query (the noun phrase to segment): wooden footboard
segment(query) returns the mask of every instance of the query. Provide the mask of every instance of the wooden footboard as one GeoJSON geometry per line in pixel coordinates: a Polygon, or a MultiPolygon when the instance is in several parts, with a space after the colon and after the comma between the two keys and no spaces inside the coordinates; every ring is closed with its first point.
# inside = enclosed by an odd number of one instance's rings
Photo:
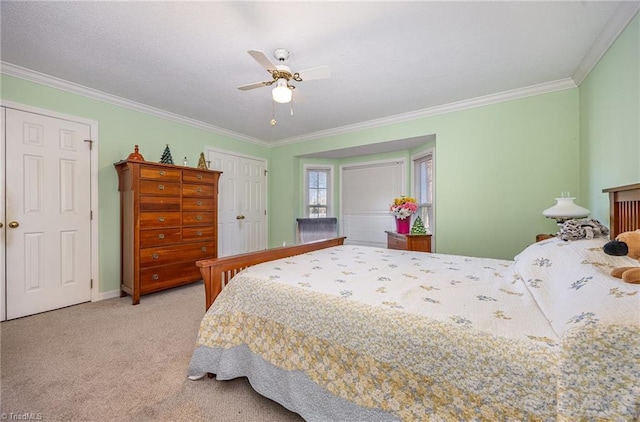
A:
{"type": "Polygon", "coordinates": [[[288,257],[330,247],[342,245],[346,237],[339,237],[330,239],[322,240],[296,245],[276,248],[219,258],[197,261],[196,264],[200,269],[204,281],[206,298],[206,309],[208,309],[222,289],[237,273],[250,266],[265,262],[288,257]]]}

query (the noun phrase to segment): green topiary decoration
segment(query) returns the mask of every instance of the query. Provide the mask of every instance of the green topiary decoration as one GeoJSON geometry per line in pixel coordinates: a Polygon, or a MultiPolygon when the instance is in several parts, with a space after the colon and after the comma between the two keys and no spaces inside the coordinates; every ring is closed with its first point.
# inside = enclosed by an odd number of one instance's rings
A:
{"type": "Polygon", "coordinates": [[[169,145],[167,144],[160,160],[160,163],[174,165],[174,164],[170,149],[169,150],[169,145]]]}
{"type": "Polygon", "coordinates": [[[414,222],[411,230],[411,234],[426,234],[426,230],[424,226],[423,222],[420,216],[417,216],[414,222]]]}

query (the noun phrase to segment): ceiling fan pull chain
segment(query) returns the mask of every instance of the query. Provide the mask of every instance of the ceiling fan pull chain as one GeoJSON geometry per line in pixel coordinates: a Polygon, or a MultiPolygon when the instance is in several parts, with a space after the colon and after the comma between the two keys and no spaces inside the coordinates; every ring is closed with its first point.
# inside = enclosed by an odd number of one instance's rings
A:
{"type": "Polygon", "coordinates": [[[272,100],[272,118],[270,122],[271,126],[275,126],[277,123],[276,119],[275,118],[275,101],[272,100]]]}

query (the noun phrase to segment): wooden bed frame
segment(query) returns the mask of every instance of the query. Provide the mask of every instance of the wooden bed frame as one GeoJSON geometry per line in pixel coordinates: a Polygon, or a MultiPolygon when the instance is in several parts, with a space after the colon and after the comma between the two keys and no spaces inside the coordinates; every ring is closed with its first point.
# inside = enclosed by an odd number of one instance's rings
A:
{"type": "Polygon", "coordinates": [[[610,238],[613,239],[620,233],[640,229],[640,183],[606,189],[602,191],[609,194],[610,210],[610,238]]]}
{"type": "Polygon", "coordinates": [[[347,237],[339,237],[335,238],[322,240],[296,245],[263,250],[255,252],[248,253],[219,258],[197,261],[196,264],[200,269],[204,280],[206,300],[206,309],[208,309],[222,289],[237,273],[250,266],[265,262],[288,257],[326,248],[342,245],[347,237]]]}
{"type": "MultiPolygon", "coordinates": [[[[208,309],[222,289],[237,273],[250,266],[269,261],[288,257],[321,249],[344,244],[345,236],[331,239],[323,240],[292,246],[264,250],[256,252],[200,261],[195,262],[201,271],[205,285],[206,301],[206,309],[208,309]]],[[[612,240],[621,232],[640,229],[640,183],[602,190],[609,194],[610,204],[610,235],[612,240]]]]}

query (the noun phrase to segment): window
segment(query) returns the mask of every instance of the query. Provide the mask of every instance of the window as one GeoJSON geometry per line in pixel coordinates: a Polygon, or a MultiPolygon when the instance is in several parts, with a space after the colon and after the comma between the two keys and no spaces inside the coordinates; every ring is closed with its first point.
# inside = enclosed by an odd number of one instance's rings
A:
{"type": "Polygon", "coordinates": [[[425,227],[428,231],[433,232],[434,223],[433,208],[433,152],[431,149],[428,153],[413,159],[414,169],[414,179],[415,195],[418,202],[418,214],[422,220],[425,227]]]}
{"type": "Polygon", "coordinates": [[[332,194],[331,185],[331,168],[325,167],[308,167],[306,171],[306,216],[310,218],[322,218],[330,216],[330,199],[332,194]]]}

